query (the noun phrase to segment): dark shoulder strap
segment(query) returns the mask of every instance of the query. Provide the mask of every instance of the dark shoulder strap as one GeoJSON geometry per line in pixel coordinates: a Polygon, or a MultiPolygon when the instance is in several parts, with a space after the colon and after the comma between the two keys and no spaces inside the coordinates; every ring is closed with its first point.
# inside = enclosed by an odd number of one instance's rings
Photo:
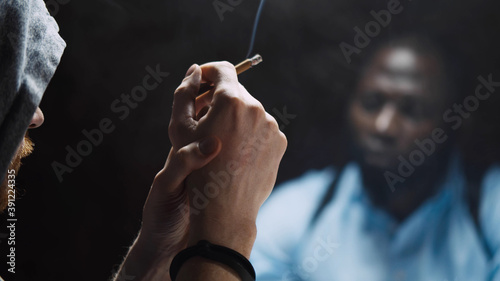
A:
{"type": "Polygon", "coordinates": [[[331,184],[330,184],[321,201],[312,218],[310,222],[309,228],[312,229],[315,225],[317,221],[321,214],[329,203],[330,203],[333,198],[335,193],[336,187],[338,184],[343,169],[339,169],[339,173],[336,173],[335,177],[331,184]]]}

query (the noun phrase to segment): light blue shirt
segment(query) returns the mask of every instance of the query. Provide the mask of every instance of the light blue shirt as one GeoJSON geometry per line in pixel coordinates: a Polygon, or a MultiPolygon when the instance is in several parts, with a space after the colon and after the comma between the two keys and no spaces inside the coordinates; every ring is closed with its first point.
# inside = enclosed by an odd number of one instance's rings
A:
{"type": "Polygon", "coordinates": [[[480,235],[469,209],[465,195],[465,180],[460,161],[454,160],[450,166],[438,193],[426,201],[400,224],[384,211],[372,205],[363,188],[359,166],[354,163],[347,165],[340,176],[333,199],[326,207],[313,228],[309,228],[312,217],[335,175],[335,171],[330,167],[321,171],[311,171],[299,178],[284,184],[274,192],[261,209],[257,222],[258,236],[250,259],[255,268],[258,281],[276,280],[285,281],[297,280],[336,281],[377,281],[400,280],[473,281],[500,280],[500,166],[494,166],[488,170],[483,180],[479,211],[480,235]],[[483,240],[493,256],[488,255],[483,240]]]}

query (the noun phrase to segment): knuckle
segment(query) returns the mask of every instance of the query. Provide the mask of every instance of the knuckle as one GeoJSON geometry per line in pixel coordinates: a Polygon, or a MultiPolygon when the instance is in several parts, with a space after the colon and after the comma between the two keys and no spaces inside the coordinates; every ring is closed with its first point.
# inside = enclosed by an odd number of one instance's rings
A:
{"type": "Polygon", "coordinates": [[[215,65],[215,69],[217,70],[220,82],[223,83],[230,83],[235,81],[233,80],[237,80],[236,71],[234,65],[226,61],[221,61],[223,62],[217,62],[215,65]]]}
{"type": "Polygon", "coordinates": [[[280,130],[279,134],[281,142],[283,149],[283,151],[285,151],[288,145],[288,141],[286,135],[282,132],[280,130]]]}
{"type": "Polygon", "coordinates": [[[273,116],[266,112],[267,126],[271,132],[273,132],[274,137],[275,141],[279,148],[281,148],[282,153],[284,153],[288,144],[288,141],[285,134],[280,130],[279,125],[277,121],[273,116]]]}
{"type": "Polygon", "coordinates": [[[266,112],[266,116],[268,124],[269,124],[270,128],[276,131],[280,131],[278,122],[277,121],[273,116],[266,112]]]}
{"type": "Polygon", "coordinates": [[[241,108],[243,105],[244,107],[244,101],[239,97],[227,94],[228,93],[221,93],[219,96],[220,104],[221,102],[223,106],[226,106],[232,108],[241,108]]]}
{"type": "Polygon", "coordinates": [[[227,61],[221,61],[217,63],[217,67],[221,69],[221,70],[225,69],[234,71],[234,65],[227,61]]]}
{"type": "Polygon", "coordinates": [[[279,131],[276,136],[276,138],[275,142],[278,153],[282,156],[283,156],[285,152],[288,145],[288,141],[285,135],[285,134],[280,131],[279,131]]]}
{"type": "Polygon", "coordinates": [[[185,84],[187,83],[182,83],[182,84],[178,86],[176,90],[174,92],[174,96],[177,95],[184,93],[189,90],[189,85],[185,84]]]}
{"type": "Polygon", "coordinates": [[[177,151],[177,155],[176,159],[177,165],[180,165],[180,167],[184,167],[188,165],[189,161],[190,153],[189,149],[186,147],[182,147],[177,151]]]}
{"type": "Polygon", "coordinates": [[[256,101],[248,104],[247,107],[249,111],[252,115],[257,117],[260,118],[265,118],[266,113],[264,108],[260,102],[256,101]]]}
{"type": "Polygon", "coordinates": [[[242,93],[249,94],[246,88],[240,83],[238,83],[238,86],[239,88],[242,93]]]}
{"type": "Polygon", "coordinates": [[[216,84],[216,89],[214,93],[214,97],[217,96],[220,98],[238,97],[241,96],[239,87],[235,87],[233,83],[220,82],[217,86],[216,84]]]}

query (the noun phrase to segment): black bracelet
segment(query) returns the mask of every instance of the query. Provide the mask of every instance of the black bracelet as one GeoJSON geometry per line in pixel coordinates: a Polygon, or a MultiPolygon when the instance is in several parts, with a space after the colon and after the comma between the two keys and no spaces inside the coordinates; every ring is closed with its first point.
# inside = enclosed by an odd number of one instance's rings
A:
{"type": "Polygon", "coordinates": [[[255,281],[256,278],[254,269],[250,262],[243,255],[229,248],[222,246],[212,244],[205,240],[201,240],[194,246],[184,249],[175,256],[170,267],[170,276],[172,281],[175,281],[177,275],[183,263],[187,260],[195,256],[200,256],[226,265],[236,271],[243,281],[255,281]]]}

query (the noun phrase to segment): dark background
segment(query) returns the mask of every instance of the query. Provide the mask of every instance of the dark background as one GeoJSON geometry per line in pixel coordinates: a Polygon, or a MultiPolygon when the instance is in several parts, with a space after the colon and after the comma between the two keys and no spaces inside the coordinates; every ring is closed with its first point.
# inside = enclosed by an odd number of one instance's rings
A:
{"type": "MultiPolygon", "coordinates": [[[[170,147],[167,131],[173,93],[191,64],[224,59],[236,63],[244,59],[249,46],[251,29],[259,1],[244,0],[230,12],[225,12],[221,21],[211,1],[105,0],[60,0],[51,2],[50,9],[60,25],[60,34],[68,44],[58,69],[43,99],[41,107],[45,114],[45,125],[29,133],[36,143],[36,151],[28,158],[17,180],[24,194],[17,202],[16,255],[16,275],[7,274],[5,264],[6,243],[1,243],[0,274],[7,280],[107,280],[122,259],[139,229],[142,207],[154,175],[163,165],[170,147]],[[67,145],[73,148],[85,138],[80,131],[96,129],[102,118],[110,118],[116,127],[71,173],[63,174],[63,181],[59,182],[51,166],[54,160],[64,165],[67,145]],[[130,94],[131,88],[142,84],[146,66],[157,66],[171,74],[121,121],[111,109],[111,103],[123,93],[130,94]]],[[[427,30],[439,35],[440,43],[449,50],[460,55],[466,75],[462,81],[457,81],[460,90],[473,94],[477,76],[493,73],[493,80],[500,80],[499,69],[500,30],[499,5],[492,1],[400,1],[404,11],[393,16],[391,21],[360,55],[352,55],[353,63],[347,63],[340,50],[339,43],[344,41],[352,45],[355,25],[363,29],[367,22],[373,20],[369,11],[387,9],[387,1],[267,0],[257,34],[254,53],[260,53],[265,60],[262,64],[240,76],[240,81],[272,114],[274,108],[297,116],[287,124],[277,118],[289,140],[289,147],[281,166],[278,182],[294,177],[306,170],[331,164],[340,165],[348,160],[346,131],[344,124],[345,99],[349,96],[361,60],[377,42],[409,29],[427,30]]],[[[494,93],[479,108],[461,129],[461,150],[472,165],[485,166],[499,159],[499,93],[494,93]]]]}

